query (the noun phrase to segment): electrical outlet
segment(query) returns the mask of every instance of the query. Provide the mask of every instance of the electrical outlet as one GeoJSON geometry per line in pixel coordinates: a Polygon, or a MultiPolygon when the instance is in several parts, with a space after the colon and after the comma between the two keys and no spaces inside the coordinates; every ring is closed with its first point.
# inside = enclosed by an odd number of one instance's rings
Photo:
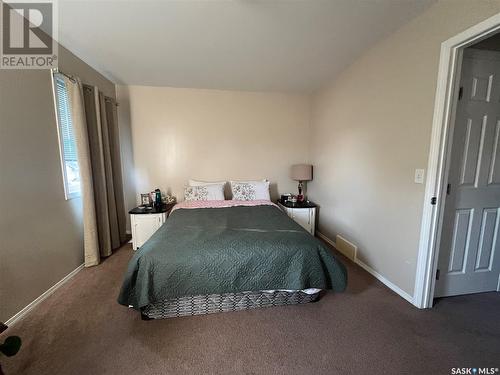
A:
{"type": "Polygon", "coordinates": [[[415,171],[415,175],[414,182],[418,184],[423,184],[424,182],[425,170],[423,169],[416,169],[415,171]]]}

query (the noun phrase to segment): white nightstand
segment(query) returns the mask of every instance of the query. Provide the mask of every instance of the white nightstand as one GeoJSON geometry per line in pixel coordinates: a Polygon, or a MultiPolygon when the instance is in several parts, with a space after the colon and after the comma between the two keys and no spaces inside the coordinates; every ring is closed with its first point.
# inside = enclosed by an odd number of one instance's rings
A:
{"type": "Polygon", "coordinates": [[[161,209],[147,209],[140,207],[135,208],[130,211],[132,238],[133,250],[136,250],[142,246],[165,222],[174,204],[170,204],[162,207],[161,209]]]}
{"type": "Polygon", "coordinates": [[[310,233],[314,236],[315,234],[316,208],[316,206],[313,202],[294,203],[286,203],[282,204],[279,200],[278,204],[281,209],[287,213],[287,215],[300,225],[310,233]]]}

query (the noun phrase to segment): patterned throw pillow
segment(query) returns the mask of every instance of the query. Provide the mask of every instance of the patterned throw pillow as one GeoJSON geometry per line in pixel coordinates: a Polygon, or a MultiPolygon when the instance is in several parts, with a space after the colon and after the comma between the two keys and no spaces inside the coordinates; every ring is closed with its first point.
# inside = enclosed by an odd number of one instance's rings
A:
{"type": "Polygon", "coordinates": [[[208,200],[208,188],[204,186],[190,186],[185,188],[184,196],[186,201],[208,200]]]}
{"type": "Polygon", "coordinates": [[[269,185],[271,184],[266,179],[261,181],[230,181],[231,189],[233,197],[231,198],[234,200],[241,200],[245,201],[254,200],[270,200],[269,185]]]}
{"type": "Polygon", "coordinates": [[[252,183],[247,183],[231,182],[231,186],[232,190],[233,200],[238,200],[245,201],[256,200],[256,185],[252,183]]]}
{"type": "Polygon", "coordinates": [[[185,187],[185,201],[205,200],[209,200],[213,201],[224,200],[224,184],[212,184],[214,185],[195,186],[191,186],[185,187]]]}

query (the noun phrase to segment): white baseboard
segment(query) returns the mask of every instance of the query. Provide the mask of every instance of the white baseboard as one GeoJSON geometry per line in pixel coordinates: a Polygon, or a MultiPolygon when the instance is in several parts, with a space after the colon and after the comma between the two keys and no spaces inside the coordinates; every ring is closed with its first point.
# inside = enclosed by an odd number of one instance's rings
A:
{"type": "MultiPolygon", "coordinates": [[[[414,305],[414,301],[413,297],[391,282],[382,275],[356,257],[355,256],[354,262],[381,282],[387,287],[403,298],[409,302],[414,305]]],[[[332,246],[336,248],[335,242],[325,235],[318,231],[316,231],[317,236],[332,246]]]]}
{"type": "Polygon", "coordinates": [[[386,286],[393,291],[412,304],[414,304],[414,300],[413,297],[391,282],[382,275],[366,264],[360,260],[356,258],[355,263],[357,264],[381,282],[386,286]]]}
{"type": "Polygon", "coordinates": [[[79,266],[54,285],[33,301],[12,317],[5,322],[5,326],[6,325],[10,327],[26,315],[35,307],[44,300],[52,294],[59,288],[63,285],[84,268],[84,264],[82,264],[79,266]]]}
{"type": "Polygon", "coordinates": [[[316,231],[316,235],[323,240],[332,246],[336,249],[336,243],[328,237],[322,233],[318,231],[316,231]]]}

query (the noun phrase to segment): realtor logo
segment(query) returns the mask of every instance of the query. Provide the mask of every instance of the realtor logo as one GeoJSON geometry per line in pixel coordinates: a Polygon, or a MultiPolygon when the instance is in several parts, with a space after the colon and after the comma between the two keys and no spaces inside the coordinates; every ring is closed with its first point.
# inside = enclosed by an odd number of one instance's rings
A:
{"type": "Polygon", "coordinates": [[[1,37],[0,68],[7,69],[40,69],[53,68],[57,67],[57,43],[55,42],[57,23],[55,18],[57,14],[54,2],[46,0],[31,1],[29,0],[11,0],[2,2],[1,11],[1,37]]]}

